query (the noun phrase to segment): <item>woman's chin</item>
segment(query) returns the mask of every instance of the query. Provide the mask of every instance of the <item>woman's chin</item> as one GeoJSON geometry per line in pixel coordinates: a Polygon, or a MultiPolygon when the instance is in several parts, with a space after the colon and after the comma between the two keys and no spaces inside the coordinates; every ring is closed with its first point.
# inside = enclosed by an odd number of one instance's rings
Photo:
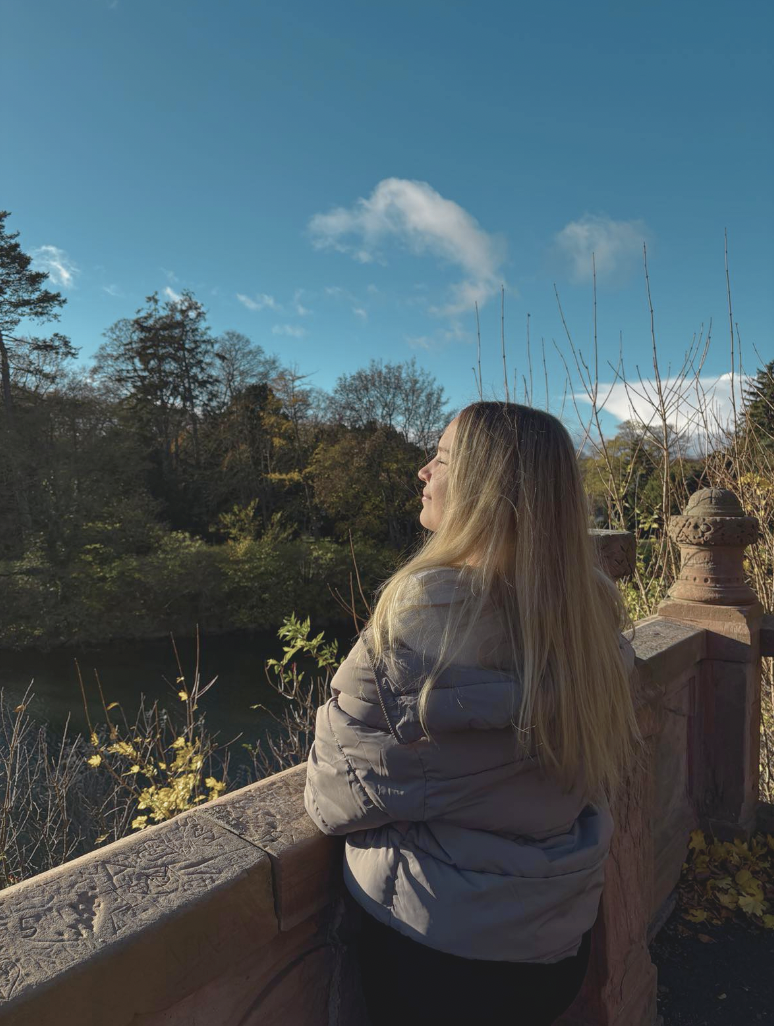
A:
{"type": "Polygon", "coordinates": [[[430,518],[425,515],[426,511],[424,507],[420,514],[419,521],[422,527],[426,529],[431,531],[435,529],[433,525],[429,522],[430,518]]]}

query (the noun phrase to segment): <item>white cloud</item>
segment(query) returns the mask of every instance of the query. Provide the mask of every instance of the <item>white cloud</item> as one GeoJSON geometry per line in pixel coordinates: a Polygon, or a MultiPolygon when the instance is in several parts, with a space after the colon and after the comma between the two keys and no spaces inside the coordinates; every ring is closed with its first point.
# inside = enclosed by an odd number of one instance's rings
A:
{"type": "Polygon", "coordinates": [[[179,283],[179,279],[175,272],[171,270],[161,267],[160,269],[162,270],[171,284],[179,283]]]}
{"type": "Polygon", "coordinates": [[[163,294],[170,300],[175,303],[180,303],[182,298],[180,294],[176,292],[170,287],[166,286],[164,289],[163,294]]]}
{"type": "MultiPolygon", "coordinates": [[[[732,379],[730,372],[716,377],[700,376],[699,380],[687,378],[681,382],[678,377],[661,378],[661,386],[665,398],[667,422],[680,431],[684,431],[699,444],[708,437],[714,438],[733,427],[732,379]]],[[[655,427],[661,424],[656,380],[642,378],[627,384],[619,381],[612,385],[599,383],[598,394],[606,398],[604,410],[619,421],[631,420],[655,427]]],[[[738,416],[743,409],[743,391],[749,389],[754,377],[735,374],[733,380],[733,391],[738,416]]],[[[574,395],[578,402],[589,403],[588,395],[584,393],[574,395]]]]}
{"type": "Polygon", "coordinates": [[[420,348],[426,350],[433,348],[431,340],[428,336],[404,336],[405,342],[412,348],[420,348]]]}
{"type": "Polygon", "coordinates": [[[649,234],[647,227],[642,220],[617,221],[605,216],[585,214],[581,219],[570,222],[554,236],[554,245],[558,253],[568,263],[571,280],[577,284],[592,281],[592,252],[595,260],[597,280],[618,281],[626,275],[643,255],[643,245],[649,234]]]}
{"type": "Polygon", "coordinates": [[[442,196],[426,182],[394,178],[379,181],[369,198],[358,198],[351,208],[336,208],[327,213],[314,215],[309,222],[309,230],[316,248],[330,248],[349,254],[362,263],[380,259],[380,247],[390,240],[418,254],[431,253],[460,268],[466,278],[452,287],[451,301],[444,307],[432,309],[434,313],[451,314],[469,311],[476,300],[483,303],[497,292],[501,278],[500,268],[506,252],[502,240],[484,231],[473,217],[457,203],[442,196]]]}
{"type": "Polygon", "coordinates": [[[75,277],[80,273],[79,269],[65,251],[53,245],[42,245],[32,252],[35,262],[40,269],[48,274],[53,284],[66,288],[75,288],[75,277]]]}
{"type": "Polygon", "coordinates": [[[259,311],[263,309],[271,309],[276,311],[280,309],[273,296],[260,293],[254,298],[241,294],[236,294],[236,298],[247,308],[252,311],[259,311]]]}
{"type": "Polygon", "coordinates": [[[110,285],[102,287],[105,292],[109,295],[115,297],[119,297],[123,295],[119,287],[114,284],[110,284],[110,285]]]}
{"type": "Polygon", "coordinates": [[[358,317],[364,321],[368,319],[368,314],[366,310],[362,308],[358,307],[353,307],[352,310],[353,314],[358,317]]]}
{"type": "Polygon", "coordinates": [[[297,338],[303,338],[307,333],[306,329],[300,326],[289,324],[278,324],[273,326],[272,331],[273,334],[297,338]]]}
{"type": "Polygon", "coordinates": [[[305,290],[299,288],[294,291],[293,304],[295,308],[295,312],[300,316],[308,316],[312,311],[303,305],[302,300],[305,290]]]}

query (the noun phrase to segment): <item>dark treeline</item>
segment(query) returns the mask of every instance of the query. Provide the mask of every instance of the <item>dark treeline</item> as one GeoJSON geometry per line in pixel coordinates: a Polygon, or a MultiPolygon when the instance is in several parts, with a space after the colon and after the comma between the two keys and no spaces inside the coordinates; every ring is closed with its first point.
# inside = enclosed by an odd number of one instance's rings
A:
{"type": "Polygon", "coordinates": [[[0,358],[2,365],[2,432],[0,448],[0,645],[44,644],[193,631],[197,622],[205,629],[274,627],[293,609],[312,612],[321,624],[346,618],[327,585],[350,599],[351,536],[365,587],[373,587],[417,537],[421,488],[417,471],[451,415],[441,386],[413,360],[397,364],[377,362],[339,379],[330,394],[312,386],[303,374],[237,331],[212,335],[204,308],[190,291],[162,302],[154,293],[134,315],[110,324],[89,368],[72,363],[77,351],[61,333],[40,337],[17,332],[22,319],[57,320],[64,298],[45,289],[46,275],[30,270],[30,260],[4,227],[4,214],[0,219],[0,358]]]}
{"type": "MultiPolygon", "coordinates": [[[[0,211],[0,369],[2,380],[0,427],[0,646],[42,645],[193,632],[197,623],[205,630],[275,627],[293,610],[324,625],[349,619],[330,589],[350,600],[351,538],[366,597],[418,538],[422,484],[416,476],[452,415],[442,387],[413,360],[395,364],[377,362],[338,379],[330,394],[312,386],[307,377],[238,331],[212,335],[204,308],[190,290],[163,302],[153,293],[136,313],[109,326],[90,366],[75,365],[76,347],[59,332],[43,336],[19,333],[19,325],[29,320],[44,324],[58,319],[65,298],[47,289],[47,274],[34,271],[0,211]]],[[[623,492],[615,518],[607,492],[597,482],[600,455],[588,455],[583,461],[589,493],[600,524],[615,526],[648,512],[656,528],[659,511],[658,451],[639,427],[625,423],[604,458],[619,462],[623,492]]]]}

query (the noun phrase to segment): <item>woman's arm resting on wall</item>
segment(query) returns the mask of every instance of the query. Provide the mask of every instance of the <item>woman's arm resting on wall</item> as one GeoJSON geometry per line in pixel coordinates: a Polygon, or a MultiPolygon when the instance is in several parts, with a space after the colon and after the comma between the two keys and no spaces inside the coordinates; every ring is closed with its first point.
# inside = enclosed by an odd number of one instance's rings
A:
{"type": "Polygon", "coordinates": [[[415,744],[401,744],[390,731],[378,700],[375,682],[363,678],[353,671],[357,661],[348,658],[331,681],[332,697],[317,710],[314,741],[309,754],[304,801],[306,810],[322,832],[333,836],[381,826],[394,821],[418,821],[424,817],[425,779],[421,758],[415,744]]]}

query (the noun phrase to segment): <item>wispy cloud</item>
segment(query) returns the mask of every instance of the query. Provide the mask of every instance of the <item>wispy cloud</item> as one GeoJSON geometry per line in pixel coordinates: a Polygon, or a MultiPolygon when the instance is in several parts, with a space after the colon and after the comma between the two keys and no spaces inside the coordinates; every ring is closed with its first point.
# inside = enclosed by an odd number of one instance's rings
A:
{"type": "Polygon", "coordinates": [[[252,311],[259,311],[263,309],[270,309],[276,311],[282,309],[275,300],[273,296],[265,294],[259,293],[253,298],[243,294],[236,294],[236,298],[248,309],[252,311]]]}
{"type": "Polygon", "coordinates": [[[290,324],[277,324],[272,327],[272,332],[274,335],[278,335],[296,338],[301,338],[307,335],[307,332],[305,328],[301,326],[290,324]]]}
{"type": "Polygon", "coordinates": [[[296,313],[300,316],[305,316],[310,315],[312,311],[307,307],[303,305],[302,300],[305,293],[304,289],[299,288],[295,290],[293,298],[293,305],[296,313]]]}
{"type": "Polygon", "coordinates": [[[571,280],[577,284],[592,281],[592,252],[594,256],[597,279],[612,282],[619,281],[626,277],[642,256],[644,242],[648,242],[649,230],[642,220],[616,221],[606,216],[585,214],[580,219],[570,222],[554,236],[554,246],[558,254],[567,264],[571,280]]]}
{"type": "MultiPolygon", "coordinates": [[[[665,401],[667,422],[693,439],[702,439],[730,429],[733,425],[732,380],[734,399],[738,414],[743,406],[743,395],[754,380],[751,376],[735,374],[733,380],[730,372],[718,376],[700,375],[698,382],[689,378],[683,381],[675,377],[661,378],[661,386],[665,401]]],[[[657,383],[651,379],[638,380],[628,385],[621,381],[610,384],[599,384],[599,394],[607,397],[603,409],[619,421],[629,420],[652,426],[660,426],[657,383]]],[[[586,393],[578,393],[573,397],[580,403],[590,403],[586,393]]]]}
{"type": "Polygon", "coordinates": [[[170,300],[175,303],[180,303],[182,299],[181,295],[173,290],[170,286],[166,286],[163,291],[164,296],[165,296],[170,300]]]}
{"type": "Polygon", "coordinates": [[[75,288],[75,277],[81,272],[66,252],[60,248],[52,245],[43,245],[33,251],[33,257],[36,265],[48,274],[53,284],[66,288],[75,288]]]}
{"type": "Polygon", "coordinates": [[[434,313],[453,314],[471,310],[475,301],[482,304],[496,293],[501,279],[500,269],[505,255],[504,241],[483,230],[473,216],[457,203],[442,196],[426,182],[394,178],[379,181],[369,198],[358,198],[350,208],[338,207],[329,212],[314,214],[308,225],[313,244],[320,249],[331,248],[350,255],[363,264],[381,259],[381,247],[386,243],[393,242],[418,254],[430,253],[461,269],[465,278],[451,287],[450,301],[444,306],[432,308],[434,313]]]}
{"type": "Polygon", "coordinates": [[[368,320],[368,315],[367,311],[363,308],[359,307],[352,307],[352,313],[359,318],[364,321],[368,320]]]}
{"type": "Polygon", "coordinates": [[[106,286],[102,286],[103,291],[109,295],[115,297],[119,297],[123,295],[120,287],[114,284],[111,284],[106,286]]]}
{"type": "Polygon", "coordinates": [[[434,348],[432,340],[427,336],[404,336],[404,341],[412,348],[417,349],[430,350],[434,348]]]}
{"type": "Polygon", "coordinates": [[[160,266],[160,270],[162,270],[171,284],[179,283],[179,279],[175,272],[160,266]]]}

